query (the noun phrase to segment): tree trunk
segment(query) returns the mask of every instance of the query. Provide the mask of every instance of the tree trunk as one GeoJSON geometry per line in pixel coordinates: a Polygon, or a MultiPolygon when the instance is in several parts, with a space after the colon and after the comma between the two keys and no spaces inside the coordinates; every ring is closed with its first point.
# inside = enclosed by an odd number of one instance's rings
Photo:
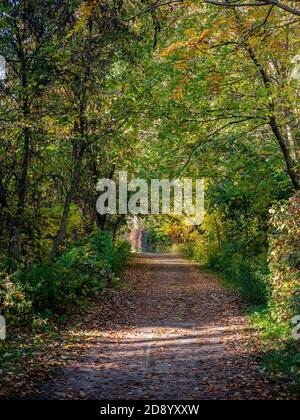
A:
{"type": "Polygon", "coordinates": [[[300,175],[297,169],[297,164],[294,160],[292,155],[287,145],[286,146],[286,141],[279,128],[275,116],[270,117],[270,124],[273,132],[279,143],[284,156],[288,172],[291,179],[294,187],[296,191],[300,191],[300,175]]]}
{"type": "MultiPolygon", "coordinates": [[[[28,127],[24,127],[24,147],[22,163],[22,170],[18,190],[18,203],[15,218],[11,221],[10,230],[10,241],[9,252],[11,256],[14,260],[19,260],[21,252],[20,245],[20,237],[24,221],[24,214],[26,198],[27,188],[27,182],[29,165],[30,153],[30,131],[28,127]]],[[[28,114],[26,110],[23,114],[28,114]]]]}
{"type": "Polygon", "coordinates": [[[0,173],[0,204],[2,208],[6,208],[8,205],[7,201],[5,188],[4,188],[2,180],[2,176],[0,173]]]}
{"type": "Polygon", "coordinates": [[[29,71],[23,44],[23,39],[20,33],[19,27],[17,26],[17,31],[16,35],[17,39],[17,55],[20,61],[20,68],[21,82],[23,91],[22,106],[22,113],[25,123],[23,129],[24,142],[22,162],[22,169],[19,182],[17,194],[18,196],[18,202],[15,216],[11,220],[9,230],[10,238],[9,253],[13,260],[17,260],[20,258],[21,252],[20,238],[24,222],[24,213],[26,200],[28,177],[30,154],[31,130],[28,126],[30,118],[30,102],[28,90],[29,85],[28,80],[28,73],[29,71]]]}
{"type": "MultiPolygon", "coordinates": [[[[300,191],[300,176],[299,171],[297,167],[297,163],[293,157],[293,150],[290,150],[289,145],[289,140],[285,138],[279,126],[276,115],[275,109],[275,105],[273,99],[269,103],[270,114],[271,112],[269,123],[274,134],[278,142],[283,153],[284,158],[289,176],[296,191],[300,191]]],[[[262,81],[267,90],[273,84],[267,73],[264,67],[259,62],[256,56],[253,48],[247,43],[244,43],[251,59],[261,75],[262,81]]]]}
{"type": "Polygon", "coordinates": [[[55,238],[49,258],[49,261],[52,262],[55,258],[57,254],[60,245],[64,237],[67,225],[70,209],[71,204],[74,198],[80,177],[81,168],[84,154],[84,150],[83,145],[80,150],[78,158],[75,167],[72,177],[71,184],[70,188],[66,196],[63,213],[61,218],[60,227],[55,238]]]}
{"type": "Polygon", "coordinates": [[[6,238],[6,229],[8,216],[6,211],[3,209],[7,209],[8,206],[6,194],[6,191],[3,185],[2,178],[2,174],[0,173],[0,223],[0,230],[1,234],[0,239],[0,247],[2,241],[5,242],[6,238]]]}
{"type": "Polygon", "coordinates": [[[222,248],[221,235],[219,225],[217,220],[216,217],[214,218],[216,229],[217,234],[218,248],[220,253],[222,252],[222,248]]]}
{"type": "Polygon", "coordinates": [[[117,235],[119,228],[122,218],[123,217],[118,217],[117,215],[116,221],[114,226],[113,237],[113,242],[115,242],[117,237],[117,235]]]}

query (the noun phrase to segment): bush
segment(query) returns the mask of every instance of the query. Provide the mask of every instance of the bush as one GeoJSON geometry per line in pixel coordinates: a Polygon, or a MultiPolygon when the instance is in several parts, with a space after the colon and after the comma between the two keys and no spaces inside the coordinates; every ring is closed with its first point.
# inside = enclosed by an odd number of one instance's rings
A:
{"type": "Polygon", "coordinates": [[[0,312],[8,321],[12,323],[16,320],[22,320],[30,314],[32,309],[32,303],[27,297],[22,286],[19,281],[18,274],[10,275],[6,272],[2,271],[0,274],[0,306],[1,310],[0,312]]]}
{"type": "Polygon", "coordinates": [[[215,241],[211,242],[208,239],[206,243],[205,238],[185,244],[181,247],[181,252],[184,256],[210,268],[214,270],[222,273],[226,285],[233,288],[238,291],[243,298],[253,305],[257,305],[266,304],[267,300],[267,280],[269,272],[266,252],[256,255],[249,253],[245,243],[241,240],[231,240],[231,242],[221,244],[223,249],[219,250],[215,241]]]}
{"type": "Polygon", "coordinates": [[[273,232],[270,239],[271,244],[270,259],[270,264],[271,274],[270,278],[271,298],[270,304],[272,315],[277,321],[288,321],[294,316],[300,314],[300,197],[292,198],[289,203],[283,203],[273,210],[272,224],[273,228],[273,232]]]}
{"type": "Polygon", "coordinates": [[[117,283],[117,279],[128,260],[130,253],[130,245],[126,242],[113,243],[109,233],[96,234],[85,240],[75,244],[62,255],[52,264],[44,264],[36,265],[27,271],[16,273],[12,276],[4,275],[1,280],[0,289],[0,303],[4,310],[4,315],[13,317],[17,319],[24,314],[40,314],[44,316],[59,315],[66,313],[75,305],[80,304],[97,292],[113,286],[117,283]]]}
{"type": "Polygon", "coordinates": [[[131,251],[131,246],[129,242],[125,241],[118,241],[115,245],[113,251],[114,258],[112,260],[112,271],[118,276],[121,274],[124,268],[127,264],[130,257],[131,251]]]}
{"type": "Polygon", "coordinates": [[[173,247],[175,253],[179,253],[180,254],[187,259],[196,260],[195,255],[195,251],[197,248],[194,242],[187,242],[189,243],[181,244],[177,244],[177,245],[173,247]]]}
{"type": "Polygon", "coordinates": [[[250,257],[243,252],[243,244],[237,241],[224,245],[222,254],[213,253],[209,258],[209,267],[222,272],[227,284],[237,290],[243,298],[253,305],[265,304],[267,300],[267,279],[268,273],[267,258],[265,254],[250,257]]]}
{"type": "Polygon", "coordinates": [[[168,235],[164,233],[161,229],[153,227],[149,227],[145,232],[143,240],[143,251],[146,252],[164,252],[169,250],[172,244],[168,235]]]}

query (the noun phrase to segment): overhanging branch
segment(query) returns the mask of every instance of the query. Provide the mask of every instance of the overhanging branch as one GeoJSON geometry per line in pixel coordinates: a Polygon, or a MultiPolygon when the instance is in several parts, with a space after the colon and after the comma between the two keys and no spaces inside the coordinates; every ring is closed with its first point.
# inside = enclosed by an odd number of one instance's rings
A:
{"type": "Polygon", "coordinates": [[[300,9],[297,9],[277,0],[261,0],[250,2],[252,1],[246,1],[246,2],[239,0],[230,1],[208,0],[204,0],[205,3],[221,7],[233,8],[246,7],[254,7],[271,6],[275,6],[281,9],[297,16],[300,16],[300,9]]]}

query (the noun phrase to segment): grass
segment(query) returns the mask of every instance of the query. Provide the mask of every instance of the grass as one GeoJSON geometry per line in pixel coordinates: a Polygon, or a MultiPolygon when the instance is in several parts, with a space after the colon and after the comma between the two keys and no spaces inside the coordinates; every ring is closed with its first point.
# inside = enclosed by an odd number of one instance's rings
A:
{"type": "Polygon", "coordinates": [[[262,363],[273,379],[282,381],[288,385],[288,392],[292,398],[299,398],[300,394],[300,340],[296,341],[292,336],[292,326],[285,323],[274,322],[267,307],[248,308],[248,315],[256,332],[256,339],[261,350],[262,358],[262,363]]]}
{"type": "Polygon", "coordinates": [[[249,319],[254,330],[253,345],[260,358],[261,364],[275,382],[279,382],[284,384],[283,396],[293,399],[299,399],[300,395],[300,340],[296,341],[292,336],[292,324],[276,322],[272,317],[267,304],[259,305],[251,305],[235,286],[235,282],[229,280],[225,273],[203,266],[201,270],[217,278],[222,286],[240,294],[246,304],[246,315],[249,319]]]}

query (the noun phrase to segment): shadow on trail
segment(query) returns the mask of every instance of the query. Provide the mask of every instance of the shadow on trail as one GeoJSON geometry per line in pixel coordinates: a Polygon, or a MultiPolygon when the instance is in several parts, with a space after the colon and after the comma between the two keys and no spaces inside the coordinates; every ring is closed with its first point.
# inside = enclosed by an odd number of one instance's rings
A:
{"type": "MultiPolygon", "coordinates": [[[[99,322],[94,323],[90,331],[86,327],[85,338],[89,348],[85,356],[78,357],[66,368],[59,371],[53,380],[41,386],[40,391],[33,399],[91,399],[95,400],[118,399],[155,399],[159,400],[202,399],[255,399],[270,398],[270,387],[266,379],[261,377],[254,355],[244,347],[249,328],[241,314],[241,306],[239,300],[231,293],[223,290],[212,277],[199,271],[198,267],[176,256],[147,254],[136,257],[126,276],[131,287],[120,299],[98,304],[99,322]],[[101,332],[101,337],[95,335],[95,331],[101,332]]],[[[88,326],[88,319],[84,324],[88,326]]]]}

